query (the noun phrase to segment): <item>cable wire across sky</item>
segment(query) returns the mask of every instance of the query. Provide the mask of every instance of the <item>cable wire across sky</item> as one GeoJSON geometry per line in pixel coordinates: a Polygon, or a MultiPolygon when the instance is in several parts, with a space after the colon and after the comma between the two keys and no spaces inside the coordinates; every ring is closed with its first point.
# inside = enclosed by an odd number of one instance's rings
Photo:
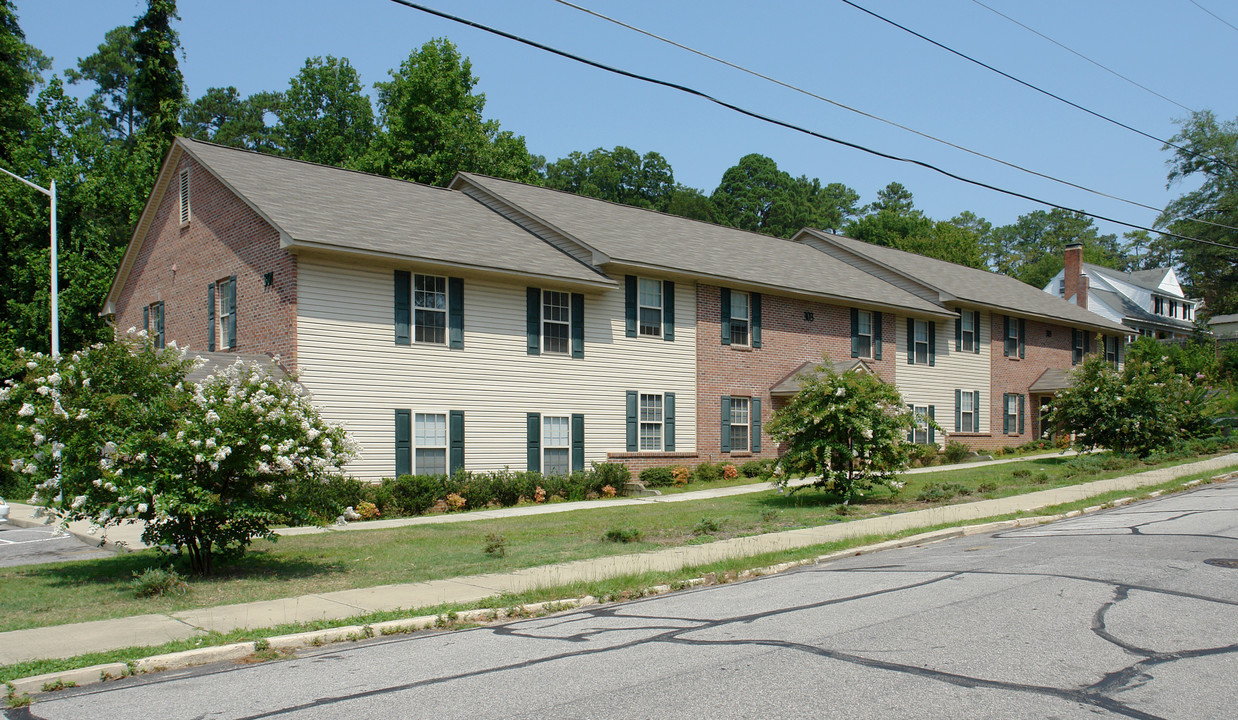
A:
{"type": "Polygon", "coordinates": [[[958,175],[926,162],[890,154],[852,142],[830,136],[738,106],[687,86],[639,74],[576,55],[533,40],[407,0],[391,0],[391,2],[507,39],[583,64],[617,75],[683,92],[752,118],[879,157],[922,167],[961,182],[1064,211],[1077,213],[1100,220],[1177,239],[1236,250],[1238,247],[1161,230],[1070,207],[958,175]]]}

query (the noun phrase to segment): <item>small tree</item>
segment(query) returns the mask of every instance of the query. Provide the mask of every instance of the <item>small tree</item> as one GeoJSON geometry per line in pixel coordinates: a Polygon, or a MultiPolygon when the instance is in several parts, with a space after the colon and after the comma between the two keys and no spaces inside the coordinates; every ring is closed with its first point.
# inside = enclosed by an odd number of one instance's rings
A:
{"type": "Polygon", "coordinates": [[[295,483],[321,482],[355,455],[352,443],[342,429],[324,423],[294,380],[272,378],[261,366],[238,363],[198,385],[183,379],[194,364],[173,347],[156,351],[143,332],[112,343],[100,344],[57,361],[41,354],[23,355],[28,372],[23,382],[0,390],[0,404],[17,415],[17,428],[33,440],[27,454],[12,460],[12,468],[38,480],[34,502],[65,522],[85,519],[105,528],[125,522],[146,522],[142,542],[187,555],[194,573],[210,574],[217,556],[239,556],[255,538],[275,539],[272,524],[309,522],[313,508],[296,503],[295,483]]]}
{"type": "Polygon", "coordinates": [[[826,360],[811,374],[803,377],[802,388],[790,403],[775,413],[767,428],[770,435],[786,445],[782,461],[785,467],[821,476],[812,486],[840,492],[846,504],[878,483],[896,491],[903,486],[895,477],[909,466],[909,444],[906,439],[915,422],[914,414],[904,403],[897,389],[874,375],[852,371],[841,374],[835,372],[826,360]]]}
{"type": "Polygon", "coordinates": [[[1130,353],[1122,370],[1115,369],[1099,355],[1092,356],[1076,369],[1070,386],[1059,392],[1044,420],[1046,424],[1074,434],[1078,445],[1085,448],[1103,447],[1120,453],[1133,453],[1142,457],[1173,447],[1183,440],[1210,433],[1210,421],[1215,409],[1208,399],[1208,388],[1195,380],[1204,380],[1202,372],[1198,378],[1174,371],[1167,355],[1156,358],[1130,353]]]}

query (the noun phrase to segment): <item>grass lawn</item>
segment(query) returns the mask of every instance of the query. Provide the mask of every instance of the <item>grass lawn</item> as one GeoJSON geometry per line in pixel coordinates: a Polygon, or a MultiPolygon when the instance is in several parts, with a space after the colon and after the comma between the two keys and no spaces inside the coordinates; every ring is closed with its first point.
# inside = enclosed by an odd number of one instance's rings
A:
{"type": "Polygon", "coordinates": [[[635,552],[819,525],[925,508],[932,505],[1006,496],[1122,475],[1151,467],[1105,456],[1070,458],[1048,456],[1020,463],[906,476],[907,486],[898,498],[883,490],[848,507],[840,506],[836,495],[813,489],[783,494],[771,491],[718,499],[603,508],[555,514],[379,530],[330,533],[284,537],[278,543],[258,542],[244,558],[209,578],[191,578],[186,594],[154,599],[137,598],[128,585],[134,573],[161,563],[153,550],[101,559],[0,569],[0,631],[204,607],[387,584],[414,582],[491,572],[501,572],[559,562],[635,552]],[[609,530],[639,535],[635,542],[615,542],[604,539],[609,530]],[[485,548],[491,535],[503,538],[505,554],[486,553],[485,548]]]}

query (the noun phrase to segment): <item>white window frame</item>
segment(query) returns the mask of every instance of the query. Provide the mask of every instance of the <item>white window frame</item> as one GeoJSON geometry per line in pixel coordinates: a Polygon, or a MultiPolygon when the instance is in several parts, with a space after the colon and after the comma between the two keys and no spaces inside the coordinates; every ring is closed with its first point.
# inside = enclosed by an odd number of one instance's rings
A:
{"type": "Polygon", "coordinates": [[[442,411],[414,412],[412,414],[412,474],[416,475],[437,474],[447,475],[450,471],[450,436],[449,413],[442,411]],[[418,430],[419,420],[423,422],[427,417],[441,418],[442,424],[442,445],[425,443],[421,442],[418,430]],[[419,459],[421,451],[430,451],[433,450],[443,450],[443,473],[430,473],[423,470],[419,459]]]}
{"type": "Polygon", "coordinates": [[[731,346],[747,347],[751,345],[751,296],[748,292],[732,291],[731,296],[730,330],[731,346]],[[743,297],[744,315],[736,314],[736,299],[743,297]],[[744,338],[742,342],[736,339],[736,327],[740,327],[744,338]]]}
{"type": "Polygon", "coordinates": [[[921,365],[919,364],[927,365],[929,361],[929,325],[928,321],[918,320],[913,320],[913,338],[909,339],[913,344],[913,352],[914,364],[921,365]],[[921,330],[923,330],[923,339],[921,339],[921,330]]]}
{"type": "Polygon", "coordinates": [[[928,406],[920,406],[912,405],[912,410],[915,417],[915,425],[913,431],[913,443],[927,445],[929,441],[928,438],[928,406]]]}
{"type": "Polygon", "coordinates": [[[228,334],[228,324],[231,323],[233,336],[235,337],[236,309],[234,305],[231,312],[225,312],[227,296],[226,289],[229,285],[233,285],[232,292],[235,299],[235,280],[229,277],[217,280],[215,284],[216,320],[215,328],[217,347],[220,351],[235,350],[235,345],[227,345],[228,334]]]}
{"type": "Polygon", "coordinates": [[[166,345],[166,327],[164,324],[166,317],[164,311],[165,306],[163,301],[156,301],[148,306],[149,327],[145,328],[148,332],[150,338],[156,349],[163,349],[166,345]],[[160,326],[164,326],[164,333],[159,330],[160,326]]]}
{"type": "Polygon", "coordinates": [[[541,290],[541,320],[542,350],[543,354],[566,355],[571,355],[571,296],[570,292],[551,290],[541,290]],[[547,310],[552,293],[563,298],[563,302],[561,306],[564,312],[564,319],[553,319],[548,316],[547,310]],[[559,342],[560,338],[552,338],[547,331],[552,326],[562,328],[562,350],[551,349],[551,341],[559,342]]]}
{"type": "Polygon", "coordinates": [[[413,274],[411,306],[413,312],[412,323],[413,341],[418,344],[431,345],[448,345],[448,319],[449,305],[448,280],[445,276],[415,273],[413,274]],[[436,297],[441,294],[442,298],[442,308],[418,306],[418,292],[424,294],[429,293],[436,297]],[[432,314],[441,317],[441,325],[436,327],[418,322],[419,317],[429,318],[432,314]],[[431,331],[441,331],[442,339],[423,339],[431,331]],[[423,286],[427,280],[435,281],[432,290],[418,289],[419,281],[423,286]],[[442,289],[440,293],[438,288],[440,281],[442,289]]]}
{"type": "Polygon", "coordinates": [[[969,433],[974,433],[979,432],[978,415],[976,410],[979,391],[960,391],[960,432],[969,433]],[[966,406],[970,402],[971,408],[967,410],[966,406]]]}
{"type": "Polygon", "coordinates": [[[1103,336],[1105,356],[1105,360],[1109,363],[1116,369],[1118,366],[1120,355],[1120,342],[1121,338],[1118,336],[1103,336]]]}
{"type": "Polygon", "coordinates": [[[743,396],[730,396],[730,405],[729,409],[730,421],[728,426],[730,447],[730,452],[749,452],[751,448],[752,437],[751,426],[751,398],[743,396]],[[737,428],[744,428],[746,441],[738,444],[735,439],[735,432],[737,428]],[[745,422],[736,422],[737,408],[742,406],[745,422]]]}
{"type": "Polygon", "coordinates": [[[562,476],[572,473],[571,462],[572,436],[571,415],[559,413],[542,413],[541,440],[541,462],[542,474],[546,476],[552,475],[548,452],[553,451],[562,451],[564,459],[562,476]],[[565,429],[563,444],[551,444],[550,424],[553,420],[556,424],[561,421],[565,429]]]}
{"type": "MultiPolygon", "coordinates": [[[[639,337],[654,337],[659,338],[663,337],[664,326],[665,287],[662,280],[642,277],[637,278],[637,328],[639,337]],[[643,301],[645,295],[644,288],[647,283],[657,283],[658,305],[647,305],[643,301]],[[657,315],[656,332],[645,331],[647,325],[644,321],[645,310],[656,311],[657,315]]],[[[655,327],[650,323],[649,328],[655,327]]]]}
{"type": "Polygon", "coordinates": [[[1018,357],[1019,335],[1018,319],[1009,315],[1006,324],[1008,329],[1004,338],[1004,352],[1009,357],[1018,357]]]}
{"type": "Polygon", "coordinates": [[[1006,418],[1005,424],[1009,429],[1008,435],[1018,435],[1018,414],[1019,394],[1008,394],[1004,395],[1004,411],[1006,418]]]}
{"type": "Polygon", "coordinates": [[[873,311],[857,310],[856,332],[858,341],[860,344],[858,351],[858,357],[870,359],[874,357],[874,346],[873,311]],[[866,318],[868,327],[867,333],[863,330],[866,318]],[[867,350],[863,347],[864,340],[867,340],[867,350]]]}
{"type": "Polygon", "coordinates": [[[961,342],[961,350],[964,352],[975,352],[978,342],[979,328],[975,326],[976,317],[974,311],[964,309],[960,316],[959,322],[962,324],[960,332],[961,342]],[[973,326],[969,329],[969,324],[973,326]]]}
{"type": "Polygon", "coordinates": [[[178,194],[179,202],[179,212],[180,226],[184,227],[189,224],[192,218],[190,200],[190,174],[188,169],[184,169],[179,175],[179,190],[178,194]]]}
{"type": "Polygon", "coordinates": [[[660,392],[648,392],[638,391],[637,415],[638,429],[638,450],[642,452],[661,452],[665,446],[665,394],[660,392]],[[657,419],[646,419],[645,404],[646,398],[657,398],[657,419]],[[647,446],[647,440],[656,442],[656,447],[647,446]],[[646,428],[657,429],[650,433],[646,434],[646,428]]]}
{"type": "Polygon", "coordinates": [[[1074,364],[1083,363],[1087,356],[1086,350],[1088,345],[1086,330],[1081,330],[1076,333],[1075,338],[1075,344],[1072,348],[1072,359],[1074,364]]]}

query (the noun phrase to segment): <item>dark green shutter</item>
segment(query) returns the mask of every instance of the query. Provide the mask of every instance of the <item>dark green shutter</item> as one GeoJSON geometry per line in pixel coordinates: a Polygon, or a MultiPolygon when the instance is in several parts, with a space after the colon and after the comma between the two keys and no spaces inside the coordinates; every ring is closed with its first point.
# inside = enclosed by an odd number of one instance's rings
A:
{"type": "Polygon", "coordinates": [[[625,278],[625,322],[626,326],[625,333],[626,337],[637,337],[637,276],[627,275],[625,278]]]}
{"type": "Polygon", "coordinates": [[[541,449],[540,440],[541,418],[539,413],[529,412],[527,416],[527,452],[526,471],[531,472],[541,472],[541,449]]]}
{"type": "Polygon", "coordinates": [[[1026,321],[1022,318],[1018,318],[1018,354],[1019,358],[1025,358],[1026,329],[1026,321]]]}
{"type": "Polygon", "coordinates": [[[540,324],[541,302],[541,292],[538,288],[528,287],[526,291],[526,315],[527,355],[540,355],[540,324]]]}
{"type": "Polygon", "coordinates": [[[720,306],[721,344],[726,345],[731,345],[731,291],[727,288],[720,288],[720,306]]]}
{"type": "Polygon", "coordinates": [[[207,346],[209,351],[214,352],[216,348],[216,303],[215,299],[216,291],[215,283],[211,283],[208,287],[208,341],[207,346]]]}
{"type": "Polygon", "coordinates": [[[761,451],[761,399],[754,398],[750,400],[751,405],[750,409],[751,427],[750,435],[751,451],[756,453],[761,451]]]}
{"type": "Polygon", "coordinates": [[[981,332],[980,327],[980,317],[981,313],[978,310],[973,312],[974,341],[973,346],[973,351],[975,355],[980,353],[981,332]]]}
{"type": "Polygon", "coordinates": [[[928,324],[928,362],[929,366],[935,366],[935,350],[936,346],[935,331],[935,322],[930,321],[928,324]]]}
{"type": "Polygon", "coordinates": [[[411,345],[411,272],[396,270],[394,274],[394,342],[398,345],[411,345]]]}
{"type": "Polygon", "coordinates": [[[720,448],[722,452],[728,452],[731,450],[730,443],[730,396],[721,396],[721,429],[720,448]]]}
{"type": "Polygon", "coordinates": [[[959,315],[955,322],[956,333],[955,331],[956,351],[961,352],[963,349],[962,345],[963,333],[963,329],[962,310],[956,307],[956,311],[959,315]]]}
{"type": "Polygon", "coordinates": [[[1025,429],[1024,421],[1025,411],[1024,395],[1020,394],[1018,397],[1018,432],[1021,436],[1024,433],[1025,429]]]}
{"type": "Polygon", "coordinates": [[[859,310],[856,308],[850,308],[851,332],[851,358],[859,358],[859,335],[858,320],[859,310]]]}
{"type": "Polygon", "coordinates": [[[411,474],[412,470],[412,432],[411,411],[396,409],[395,414],[395,477],[411,474]]]}
{"type": "Polygon", "coordinates": [[[981,396],[980,391],[974,391],[974,398],[973,407],[974,415],[973,428],[975,432],[982,432],[980,424],[980,402],[981,396]]]}
{"type": "Polygon", "coordinates": [[[230,321],[227,331],[226,345],[231,349],[236,349],[237,345],[236,336],[238,321],[236,294],[236,275],[230,276],[225,297],[226,306],[229,312],[230,321]]]}
{"type": "Polygon", "coordinates": [[[449,414],[449,454],[448,473],[452,476],[464,468],[465,438],[465,422],[464,411],[452,410],[449,414]]]}
{"type": "Polygon", "coordinates": [[[676,451],[675,440],[675,431],[676,427],[675,414],[675,393],[664,393],[664,450],[671,452],[676,451]]]}
{"type": "Polygon", "coordinates": [[[872,311],[872,333],[873,359],[878,360],[882,360],[882,333],[883,335],[882,313],[878,311],[872,311]]]}
{"type": "Polygon", "coordinates": [[[449,277],[447,282],[448,286],[448,335],[449,347],[453,349],[463,349],[464,345],[464,282],[462,278],[449,277]]]}
{"type": "Polygon", "coordinates": [[[674,308],[675,304],[674,293],[674,283],[671,281],[663,281],[663,338],[667,341],[674,341],[674,308]]]}
{"type": "Polygon", "coordinates": [[[164,348],[166,341],[164,331],[164,301],[159,301],[156,305],[156,309],[155,330],[157,335],[158,341],[157,347],[164,348]]]}
{"type": "MultiPolygon", "coordinates": [[[[929,424],[928,429],[928,444],[935,444],[935,429],[932,424],[929,424]]],[[[935,420],[935,405],[929,405],[927,409],[928,411],[928,418],[931,420],[935,420]]]]}
{"type": "Polygon", "coordinates": [[[626,448],[627,452],[637,452],[639,447],[638,442],[638,393],[635,391],[626,391],[626,448]]]}
{"type": "Polygon", "coordinates": [[[915,323],[914,319],[909,317],[907,320],[907,360],[908,364],[914,364],[915,360],[915,323]]]}
{"type": "Polygon", "coordinates": [[[572,293],[570,297],[571,305],[571,319],[570,323],[571,345],[571,354],[573,358],[584,358],[584,295],[579,293],[572,293]]]}
{"type": "Polygon", "coordinates": [[[142,318],[143,330],[150,331],[149,312],[149,306],[143,307],[142,318]]]}
{"type": "Polygon", "coordinates": [[[577,472],[584,471],[585,461],[584,426],[584,414],[571,414],[571,468],[572,472],[577,472]]]}
{"type": "Polygon", "coordinates": [[[1009,358],[1011,349],[1009,341],[1010,335],[1010,327],[1011,317],[1007,315],[1004,316],[1003,335],[1003,355],[1009,358]]]}
{"type": "Polygon", "coordinates": [[[956,388],[955,395],[956,410],[955,415],[955,432],[961,432],[961,405],[962,391],[956,388]]]}
{"type": "Polygon", "coordinates": [[[1003,418],[1003,433],[1008,435],[1011,431],[1010,427],[1009,402],[1010,394],[1007,393],[1002,395],[1002,406],[1001,410],[1003,418]]]}
{"type": "Polygon", "coordinates": [[[751,347],[755,349],[762,347],[762,299],[760,293],[750,293],[750,300],[751,328],[751,347]]]}

